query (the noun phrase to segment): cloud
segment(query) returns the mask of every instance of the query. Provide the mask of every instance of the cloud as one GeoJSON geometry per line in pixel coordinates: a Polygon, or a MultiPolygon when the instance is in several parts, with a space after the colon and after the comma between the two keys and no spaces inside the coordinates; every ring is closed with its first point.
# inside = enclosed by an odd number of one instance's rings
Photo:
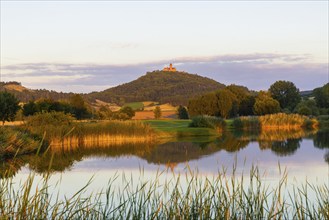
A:
{"type": "Polygon", "coordinates": [[[285,54],[234,54],[215,56],[193,57],[184,57],[166,60],[161,60],[152,62],[124,65],[78,64],[56,63],[26,63],[1,67],[2,80],[7,81],[19,81],[24,85],[31,88],[45,88],[60,91],[87,92],[104,90],[104,89],[132,81],[150,71],[161,69],[170,62],[174,63],[178,70],[194,73],[214,79],[219,82],[226,84],[237,84],[246,86],[251,89],[258,90],[267,90],[271,84],[278,80],[286,80],[294,82],[301,90],[306,90],[321,86],[328,82],[328,63],[313,63],[311,55],[305,54],[301,55],[285,54]]]}

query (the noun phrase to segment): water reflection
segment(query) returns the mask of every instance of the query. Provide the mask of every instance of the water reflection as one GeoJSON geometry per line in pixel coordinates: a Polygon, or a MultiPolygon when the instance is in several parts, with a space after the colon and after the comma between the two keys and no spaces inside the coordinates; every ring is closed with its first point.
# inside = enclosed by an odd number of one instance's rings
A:
{"type": "MultiPolygon", "coordinates": [[[[90,157],[119,158],[125,156],[134,156],[139,158],[149,164],[159,164],[164,165],[173,169],[178,164],[190,161],[197,161],[221,151],[229,153],[236,153],[247,148],[257,142],[260,152],[269,150],[275,155],[279,157],[288,157],[294,155],[300,149],[302,141],[309,139],[313,140],[313,145],[318,149],[329,149],[329,130],[325,130],[314,133],[306,131],[278,132],[272,131],[264,133],[256,131],[252,132],[233,131],[225,132],[220,138],[212,137],[202,137],[186,139],[180,139],[165,141],[156,144],[148,143],[131,144],[88,147],[82,147],[73,149],[67,148],[58,148],[49,149],[49,151],[40,155],[27,155],[13,159],[0,161],[0,176],[1,178],[15,175],[23,166],[27,166],[31,169],[39,173],[48,172],[62,172],[71,168],[75,163],[90,157]]],[[[324,151],[324,159],[329,165],[329,150],[324,151]]],[[[313,149],[308,149],[309,153],[313,149]]]]}

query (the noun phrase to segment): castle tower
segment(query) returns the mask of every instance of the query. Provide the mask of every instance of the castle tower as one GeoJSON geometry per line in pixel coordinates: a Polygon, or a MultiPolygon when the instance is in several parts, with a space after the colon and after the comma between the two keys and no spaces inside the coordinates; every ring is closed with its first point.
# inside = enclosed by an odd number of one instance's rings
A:
{"type": "Polygon", "coordinates": [[[175,67],[174,68],[171,62],[169,66],[170,67],[165,67],[164,66],[163,71],[170,72],[176,72],[177,71],[175,67]]]}

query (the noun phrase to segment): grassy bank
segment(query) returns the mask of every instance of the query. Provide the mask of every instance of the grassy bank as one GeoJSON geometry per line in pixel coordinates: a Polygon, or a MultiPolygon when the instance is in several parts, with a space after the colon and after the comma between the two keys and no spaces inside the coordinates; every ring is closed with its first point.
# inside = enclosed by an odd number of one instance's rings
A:
{"type": "Polygon", "coordinates": [[[164,174],[159,173],[153,180],[146,180],[142,178],[137,181],[126,177],[117,175],[112,177],[103,191],[90,194],[85,193],[91,182],[86,183],[84,187],[69,197],[62,200],[53,192],[49,192],[50,186],[48,182],[50,176],[45,175],[39,184],[37,188],[33,187],[35,179],[33,174],[19,187],[14,187],[11,179],[0,179],[0,216],[4,219],[329,219],[329,189],[327,184],[314,186],[306,182],[302,186],[287,185],[287,174],[283,173],[281,178],[276,185],[268,185],[257,168],[251,168],[249,177],[242,178],[234,175],[228,175],[223,171],[211,178],[205,178],[191,172],[182,176],[174,176],[164,181],[160,180],[164,174]],[[120,190],[114,184],[121,179],[120,190]]]}

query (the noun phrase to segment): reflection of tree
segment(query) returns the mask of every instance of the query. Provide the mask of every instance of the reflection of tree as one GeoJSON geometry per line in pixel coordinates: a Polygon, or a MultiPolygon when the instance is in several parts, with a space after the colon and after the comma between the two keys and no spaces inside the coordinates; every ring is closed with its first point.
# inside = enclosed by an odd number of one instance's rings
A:
{"type": "Polygon", "coordinates": [[[319,131],[315,134],[313,138],[313,142],[314,146],[321,149],[328,148],[329,148],[329,130],[321,130],[319,131]]]}
{"type": "Polygon", "coordinates": [[[329,151],[327,151],[327,152],[324,156],[325,161],[329,164],[329,151]]]}
{"type": "Polygon", "coordinates": [[[191,160],[198,159],[203,156],[211,154],[218,151],[218,148],[208,142],[194,143],[196,142],[169,142],[159,145],[154,148],[149,152],[141,157],[145,159],[150,163],[161,164],[176,163],[180,163],[185,162],[191,160]]]}
{"type": "Polygon", "coordinates": [[[242,140],[237,138],[230,132],[224,132],[221,138],[216,140],[215,143],[217,147],[224,150],[228,152],[235,152],[240,150],[244,148],[249,144],[249,140],[242,139],[242,140]]]}
{"type": "Polygon", "coordinates": [[[301,139],[289,139],[285,141],[276,141],[272,143],[272,145],[271,149],[276,155],[280,156],[284,156],[293,155],[300,146],[300,143],[301,139]]]}

